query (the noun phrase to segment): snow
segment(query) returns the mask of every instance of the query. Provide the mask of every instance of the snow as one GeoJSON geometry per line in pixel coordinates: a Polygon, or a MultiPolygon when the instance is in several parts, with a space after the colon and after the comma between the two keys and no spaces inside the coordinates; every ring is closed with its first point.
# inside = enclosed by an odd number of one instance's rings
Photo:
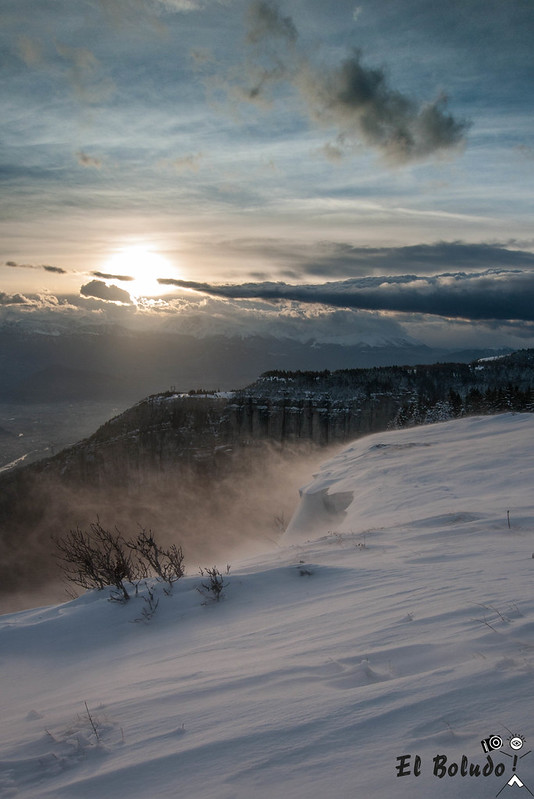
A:
{"type": "Polygon", "coordinates": [[[515,792],[510,734],[527,738],[515,774],[534,792],[534,726],[531,709],[534,656],[534,500],[531,489],[534,478],[534,414],[467,419],[371,436],[353,443],[328,462],[303,491],[301,505],[277,548],[231,566],[222,600],[215,603],[198,591],[203,578],[188,574],[167,597],[158,584],[159,607],[149,623],[136,622],[144,606],[143,593],[124,605],[109,601],[107,592],[90,592],[63,605],[20,612],[0,617],[0,667],[3,685],[0,700],[0,796],[22,799],[140,799],[149,796],[200,799],[295,799],[413,797],[491,797],[515,792]],[[442,754],[451,763],[488,764],[480,742],[493,734],[503,737],[502,751],[491,752],[493,765],[504,764],[504,774],[435,777],[432,758],[442,754]],[[421,775],[397,776],[398,757],[421,757],[421,775]]]}
{"type": "Polygon", "coordinates": [[[12,461],[0,467],[0,473],[7,471],[16,467],[22,463],[28,456],[32,454],[31,451],[30,453],[26,453],[12,461]]]}
{"type": "Polygon", "coordinates": [[[506,352],[505,354],[490,356],[479,358],[478,361],[480,363],[489,362],[493,361],[500,360],[507,357],[507,356],[506,352]]]}
{"type": "Polygon", "coordinates": [[[300,537],[309,537],[310,528],[325,533],[339,522],[347,529],[357,531],[372,527],[403,523],[453,511],[495,514],[497,519],[506,517],[506,511],[513,506],[515,515],[521,511],[522,503],[532,501],[523,477],[534,472],[533,430],[531,413],[490,417],[478,417],[373,435],[356,441],[323,466],[313,482],[302,489],[303,502],[286,533],[285,540],[293,542],[300,537]],[[344,506],[336,513],[335,504],[345,505],[351,500],[344,516],[344,506]]]}
{"type": "MultiPolygon", "coordinates": [[[[200,398],[205,399],[217,398],[230,400],[234,398],[236,392],[230,391],[209,391],[205,392],[199,391],[192,392],[175,392],[170,394],[158,395],[153,395],[150,399],[152,402],[163,403],[185,398],[190,399],[200,398]]],[[[145,400],[141,400],[138,405],[142,404],[145,400]]]]}

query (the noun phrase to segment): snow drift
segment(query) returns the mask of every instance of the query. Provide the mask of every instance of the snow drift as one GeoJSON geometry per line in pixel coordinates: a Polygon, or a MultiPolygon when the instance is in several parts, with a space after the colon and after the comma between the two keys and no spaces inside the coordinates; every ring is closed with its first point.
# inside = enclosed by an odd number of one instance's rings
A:
{"type": "Polygon", "coordinates": [[[409,522],[431,516],[461,512],[489,514],[505,519],[511,506],[516,517],[534,499],[526,489],[534,474],[534,432],[531,413],[473,418],[368,436],[355,442],[323,465],[313,481],[301,490],[301,503],[286,532],[283,542],[288,543],[332,530],[336,524],[353,531],[361,531],[367,528],[409,522]]]}

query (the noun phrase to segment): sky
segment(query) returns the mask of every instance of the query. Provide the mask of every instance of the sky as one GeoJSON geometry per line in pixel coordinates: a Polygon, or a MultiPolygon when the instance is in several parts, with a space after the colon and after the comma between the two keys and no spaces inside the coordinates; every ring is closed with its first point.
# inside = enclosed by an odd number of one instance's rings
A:
{"type": "Polygon", "coordinates": [[[0,320],[53,318],[75,323],[105,319],[137,327],[163,324],[180,329],[233,332],[275,331],[297,325],[300,336],[353,335],[373,329],[429,343],[524,347],[534,345],[534,129],[531,122],[534,96],[534,3],[530,0],[379,0],[328,4],[317,0],[103,0],[1,0],[3,68],[0,83],[3,113],[0,167],[1,181],[0,320]]]}

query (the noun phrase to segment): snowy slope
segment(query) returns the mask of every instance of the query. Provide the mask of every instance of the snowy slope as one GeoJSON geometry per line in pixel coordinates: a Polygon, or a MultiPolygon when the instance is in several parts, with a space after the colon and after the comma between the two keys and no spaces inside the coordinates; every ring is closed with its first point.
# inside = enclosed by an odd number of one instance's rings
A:
{"type": "Polygon", "coordinates": [[[534,467],[534,440],[531,413],[474,418],[374,435],[356,441],[323,466],[313,482],[302,490],[303,501],[285,536],[286,543],[309,537],[310,530],[325,533],[338,523],[345,529],[361,531],[369,527],[388,526],[454,512],[496,515],[497,524],[507,520],[507,509],[516,519],[526,502],[527,511],[534,499],[530,494],[528,480],[534,467]]]}
{"type": "Polygon", "coordinates": [[[278,549],[232,567],[222,602],[209,602],[197,590],[202,578],[191,574],[178,583],[171,598],[160,593],[160,605],[150,624],[134,623],[144,605],[141,596],[124,605],[109,602],[105,592],[92,592],[61,606],[21,612],[0,618],[0,747],[0,797],[76,799],[171,797],[198,799],[309,799],[371,797],[460,797],[527,796],[534,788],[533,668],[534,664],[534,495],[534,415],[525,414],[463,420],[373,436],[358,441],[329,462],[303,493],[301,505],[278,549]],[[462,755],[465,769],[489,767],[480,739],[500,734],[504,746],[493,754],[491,775],[461,776],[462,755]],[[420,775],[397,776],[398,757],[421,757],[420,775]],[[433,775],[433,758],[439,755],[458,765],[458,774],[433,775]],[[507,739],[522,734],[527,744],[515,751],[507,739]]]}

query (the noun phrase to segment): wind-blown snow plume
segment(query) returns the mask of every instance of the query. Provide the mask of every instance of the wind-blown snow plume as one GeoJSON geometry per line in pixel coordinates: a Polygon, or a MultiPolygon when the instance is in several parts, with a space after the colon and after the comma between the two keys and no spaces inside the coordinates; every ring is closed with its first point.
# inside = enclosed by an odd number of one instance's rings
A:
{"type": "MultiPolygon", "coordinates": [[[[298,488],[314,468],[318,456],[316,448],[305,443],[284,451],[268,445],[241,449],[239,462],[229,462],[224,472],[216,477],[193,470],[182,463],[166,471],[145,469],[142,478],[132,473],[130,487],[106,484],[95,486],[65,480],[62,476],[33,473],[31,468],[21,474],[24,497],[23,519],[0,520],[0,534],[4,555],[0,568],[0,614],[13,609],[63,599],[64,589],[51,536],[62,537],[75,528],[87,529],[96,519],[111,530],[116,527],[126,535],[139,530],[139,526],[153,529],[159,543],[180,545],[183,549],[188,570],[195,572],[198,565],[270,548],[290,518],[298,501],[298,488]]],[[[4,484],[3,498],[6,502],[14,487],[4,484]]]]}

